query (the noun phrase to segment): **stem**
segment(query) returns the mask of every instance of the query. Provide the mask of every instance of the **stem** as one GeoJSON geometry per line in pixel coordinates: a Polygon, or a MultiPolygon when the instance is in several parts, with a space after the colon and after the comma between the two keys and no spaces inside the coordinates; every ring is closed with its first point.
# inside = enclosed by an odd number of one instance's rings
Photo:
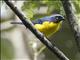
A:
{"type": "Polygon", "coordinates": [[[40,54],[46,47],[47,46],[42,46],[40,50],[38,51],[38,55],[40,55],[40,54]]]}
{"type": "Polygon", "coordinates": [[[38,56],[37,52],[34,52],[34,60],[38,60],[38,56]]]}

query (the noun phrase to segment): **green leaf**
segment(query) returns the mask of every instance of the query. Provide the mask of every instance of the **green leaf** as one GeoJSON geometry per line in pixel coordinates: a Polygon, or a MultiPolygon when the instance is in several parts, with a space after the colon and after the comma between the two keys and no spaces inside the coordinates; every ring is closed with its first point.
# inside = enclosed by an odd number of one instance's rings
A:
{"type": "Polygon", "coordinates": [[[33,17],[33,11],[29,9],[26,9],[25,12],[27,18],[29,19],[33,17]]]}

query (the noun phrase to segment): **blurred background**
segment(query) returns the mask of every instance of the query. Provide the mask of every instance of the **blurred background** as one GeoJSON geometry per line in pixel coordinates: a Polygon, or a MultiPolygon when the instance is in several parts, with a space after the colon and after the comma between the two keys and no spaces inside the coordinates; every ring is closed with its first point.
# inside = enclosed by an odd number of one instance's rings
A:
{"type": "MultiPolygon", "coordinates": [[[[0,16],[1,20],[0,18],[1,27],[0,31],[1,35],[1,60],[59,60],[50,50],[46,48],[42,51],[42,46],[43,44],[36,38],[32,32],[25,28],[25,26],[16,24],[9,24],[13,21],[17,21],[20,22],[19,18],[15,15],[11,9],[6,5],[4,1],[0,1],[0,12],[1,10],[0,16]],[[40,52],[40,54],[37,53],[40,52]]],[[[12,1],[14,5],[16,5],[21,12],[25,15],[27,19],[32,20],[34,20],[42,17],[51,15],[57,13],[62,14],[65,18],[65,14],[61,1],[59,0],[55,0],[51,1],[47,0],[38,1],[34,0],[36,1],[30,0],[19,1],[13,0],[15,1],[12,1]]],[[[48,37],[51,42],[51,43],[55,43],[56,46],[71,60],[80,60],[80,51],[79,53],[78,48],[74,37],[74,33],[71,31],[71,27],[70,27],[68,22],[66,18],[65,21],[64,21],[61,29],[56,34],[51,36],[52,37],[48,37]]],[[[80,23],[80,0],[71,0],[71,2],[73,5],[74,10],[75,14],[76,18],[77,16],[77,21],[80,23]]],[[[80,24],[78,25],[80,26],[80,24]]]]}

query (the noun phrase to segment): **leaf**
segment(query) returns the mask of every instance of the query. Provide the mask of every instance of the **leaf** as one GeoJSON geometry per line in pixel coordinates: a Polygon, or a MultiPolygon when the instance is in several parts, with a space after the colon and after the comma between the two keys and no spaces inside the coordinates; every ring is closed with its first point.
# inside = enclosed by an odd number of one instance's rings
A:
{"type": "Polygon", "coordinates": [[[25,12],[26,17],[29,19],[33,17],[33,11],[29,9],[26,9],[25,12]]]}

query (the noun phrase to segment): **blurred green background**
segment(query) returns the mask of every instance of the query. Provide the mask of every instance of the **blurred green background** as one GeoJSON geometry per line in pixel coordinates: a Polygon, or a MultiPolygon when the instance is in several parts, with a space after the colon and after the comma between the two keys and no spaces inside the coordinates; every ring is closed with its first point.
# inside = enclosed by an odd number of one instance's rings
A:
{"type": "MultiPolygon", "coordinates": [[[[13,40],[13,36],[20,35],[18,34],[10,35],[14,33],[12,33],[15,29],[20,28],[17,30],[15,31],[19,31],[19,30],[21,27],[16,25],[13,25],[9,24],[9,25],[7,24],[11,22],[9,21],[15,21],[15,14],[12,12],[7,10],[9,9],[6,8],[6,4],[2,1],[0,1],[0,6],[1,4],[0,8],[1,12],[1,23],[0,21],[1,25],[1,33],[0,31],[1,35],[1,60],[13,60],[15,56],[15,49],[13,45],[13,42],[11,42],[11,37],[13,41],[15,38],[16,40],[15,36],[13,40]],[[4,12],[5,11],[7,12],[4,12]]],[[[31,0],[26,0],[20,8],[21,8],[22,12],[24,12],[27,18],[31,20],[33,20],[46,16],[51,15],[55,13],[57,13],[62,14],[65,18],[65,14],[61,1],[59,0],[51,0],[53,1],[49,0],[41,0],[43,1],[39,0],[40,1],[33,0],[35,1],[31,0]]],[[[65,21],[63,23],[61,30],[59,31],[54,35],[53,35],[49,38],[52,43],[56,43],[55,44],[67,57],[71,60],[80,60],[80,52],[78,50],[76,42],[74,36],[73,32],[72,32],[68,22],[66,18],[65,21]]],[[[74,7],[76,11],[75,10],[75,15],[76,15],[80,23],[80,0],[71,0],[74,6],[72,7],[74,7]]],[[[46,48],[42,53],[46,54],[45,55],[45,58],[42,60],[59,60],[53,53],[46,48]]],[[[22,36],[24,41],[25,38],[23,37],[23,33],[20,37],[22,36]]],[[[17,4],[17,5],[21,5],[19,4],[21,3],[17,4]]],[[[17,42],[17,44],[19,43],[21,42],[17,42]]],[[[15,2],[14,2],[15,4],[17,3],[15,2]]],[[[20,31],[21,33],[22,31],[22,30],[20,31]]],[[[21,60],[23,60],[22,58],[21,60]]],[[[38,58],[37,60],[39,60],[38,58]]]]}

